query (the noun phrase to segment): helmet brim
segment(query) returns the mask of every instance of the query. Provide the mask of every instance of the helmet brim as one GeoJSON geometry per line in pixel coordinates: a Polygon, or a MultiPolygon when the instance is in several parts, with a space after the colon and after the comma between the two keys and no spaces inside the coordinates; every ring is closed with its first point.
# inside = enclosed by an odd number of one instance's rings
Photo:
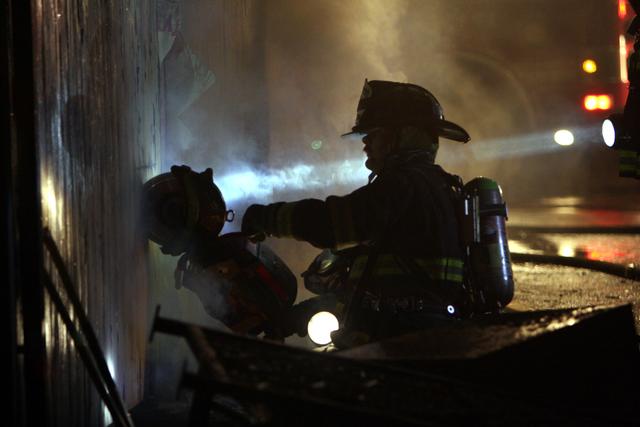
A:
{"type": "Polygon", "coordinates": [[[438,133],[441,137],[452,140],[461,142],[466,143],[470,140],[470,136],[467,131],[460,126],[452,122],[445,120],[440,120],[439,122],[438,133]]]}
{"type": "Polygon", "coordinates": [[[340,135],[341,138],[345,138],[362,134],[365,134],[365,132],[359,131],[352,131],[340,135]]]}
{"type": "MultiPolygon", "coordinates": [[[[466,143],[470,140],[470,136],[467,131],[460,126],[452,122],[445,120],[439,120],[433,125],[437,130],[438,136],[455,141],[466,143]]],[[[382,128],[379,126],[368,128],[356,126],[352,128],[352,131],[341,135],[342,138],[358,135],[364,135],[376,129],[382,128]]]]}
{"type": "Polygon", "coordinates": [[[348,137],[363,136],[364,136],[377,130],[381,129],[383,127],[378,126],[372,127],[363,127],[353,126],[352,131],[341,135],[342,138],[348,137]]]}

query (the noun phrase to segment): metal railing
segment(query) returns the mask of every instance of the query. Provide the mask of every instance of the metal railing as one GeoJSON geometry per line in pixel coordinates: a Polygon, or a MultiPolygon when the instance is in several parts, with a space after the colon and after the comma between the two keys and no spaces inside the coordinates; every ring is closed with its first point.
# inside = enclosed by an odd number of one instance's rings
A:
{"type": "Polygon", "coordinates": [[[43,242],[58,273],[62,287],[70,302],[78,324],[74,322],[57,288],[48,272],[44,270],[44,283],[54,305],[64,323],[87,370],[90,377],[103,401],[107,407],[116,426],[134,427],[133,422],[121,398],[111,374],[96,335],[73,285],[72,281],[60,252],[48,229],[43,231],[43,242]]]}

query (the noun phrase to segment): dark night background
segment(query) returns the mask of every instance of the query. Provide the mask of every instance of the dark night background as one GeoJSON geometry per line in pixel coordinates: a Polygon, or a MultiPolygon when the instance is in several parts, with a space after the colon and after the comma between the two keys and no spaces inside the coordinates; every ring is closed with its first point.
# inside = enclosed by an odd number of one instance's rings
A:
{"type": "MultiPolygon", "coordinates": [[[[508,205],[511,252],[554,255],[622,264],[639,263],[640,181],[618,176],[618,153],[604,146],[599,129],[604,117],[623,109],[628,86],[621,65],[633,40],[621,38],[634,13],[624,0],[370,0],[366,1],[226,0],[165,0],[90,2],[80,0],[32,1],[27,5],[11,0],[3,6],[2,80],[4,148],[3,158],[4,283],[17,284],[6,288],[10,326],[13,425],[102,426],[113,421],[90,380],[67,328],[39,282],[40,263],[51,273],[53,260],[35,244],[42,226],[48,229],[57,243],[125,405],[130,409],[150,398],[173,402],[183,364],[197,366],[185,343],[167,335],[148,340],[155,307],[161,305],[164,316],[224,330],[223,324],[207,315],[198,297],[187,289],[175,289],[172,275],[177,259],[162,254],[156,244],[146,241],[140,202],[143,182],[181,163],[200,171],[210,167],[228,205],[238,216],[223,232],[235,231],[248,204],[343,194],[367,183],[361,142],[339,138],[351,128],[364,79],[412,82],[430,89],[442,104],[446,118],[464,126],[473,138],[468,145],[442,140],[437,162],[466,181],[476,176],[490,176],[500,182],[508,205]],[[608,110],[586,111],[583,98],[590,94],[609,94],[612,104],[608,110]],[[531,227],[602,228],[600,233],[531,232],[531,227]],[[564,147],[553,141],[556,130],[571,130],[574,142],[564,147]],[[593,58],[599,68],[591,75],[582,70],[582,62],[593,58]],[[626,228],[636,232],[612,234],[606,227],[626,228]],[[38,366],[37,374],[20,374],[38,366]]],[[[511,309],[518,312],[638,302],[638,282],[584,269],[528,264],[515,264],[516,294],[511,309]]],[[[304,242],[267,240],[298,278],[319,251],[304,242]]],[[[308,338],[292,337],[286,342],[294,347],[313,348],[308,338]]],[[[311,296],[299,280],[298,301],[311,296]]]]}

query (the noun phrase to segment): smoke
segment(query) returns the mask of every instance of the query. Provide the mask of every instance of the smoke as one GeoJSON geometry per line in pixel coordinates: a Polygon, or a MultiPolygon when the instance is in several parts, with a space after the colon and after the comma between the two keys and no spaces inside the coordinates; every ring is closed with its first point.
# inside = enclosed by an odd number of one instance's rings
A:
{"type": "Polygon", "coordinates": [[[228,305],[228,295],[230,290],[233,285],[224,275],[218,273],[213,269],[196,269],[193,271],[188,271],[184,273],[184,277],[182,283],[183,286],[196,294],[204,309],[212,318],[222,320],[227,318],[230,313],[230,309],[228,305]]]}
{"type": "MultiPolygon", "coordinates": [[[[264,201],[270,196],[285,191],[287,181],[295,191],[307,185],[310,197],[318,197],[317,190],[343,190],[345,181],[326,179],[329,168],[360,156],[361,144],[342,140],[338,136],[351,128],[364,78],[413,82],[429,88],[443,104],[447,119],[458,122],[468,129],[474,141],[512,134],[516,127],[530,134],[533,118],[527,93],[509,70],[482,53],[470,51],[463,43],[464,37],[451,36],[451,23],[463,2],[455,1],[448,7],[441,3],[404,0],[381,0],[302,2],[294,0],[275,0],[265,3],[246,0],[238,2],[190,2],[184,6],[183,32],[186,49],[174,49],[174,57],[184,58],[188,69],[198,62],[197,75],[207,76],[207,82],[215,80],[211,87],[198,83],[183,84],[175,89],[181,93],[187,88],[208,87],[197,101],[190,94],[190,106],[181,105],[166,148],[165,170],[170,164],[188,164],[195,169],[213,168],[216,176],[223,176],[225,181],[244,183],[241,190],[264,201]],[[495,108],[480,108],[489,104],[495,108]]],[[[446,169],[451,164],[463,169],[458,173],[470,176],[469,165],[477,159],[470,150],[463,150],[449,142],[442,142],[440,159],[446,169]]],[[[229,184],[225,197],[236,200],[239,186],[229,184]]],[[[185,99],[186,95],[173,95],[169,98],[185,99]]]]}
{"type": "MultiPolygon", "coordinates": [[[[568,87],[562,79],[567,56],[566,47],[583,45],[567,38],[576,17],[544,14],[535,1],[490,6],[468,0],[429,1],[413,0],[334,0],[312,1],[286,0],[195,0],[180,5],[181,18],[168,20],[181,25],[170,30],[184,35],[184,47],[175,44],[167,57],[181,60],[169,68],[175,79],[167,81],[169,124],[164,152],[164,171],[172,164],[186,164],[199,171],[210,166],[229,207],[240,213],[249,202],[265,203],[311,197],[323,198],[330,194],[344,194],[365,183],[368,171],[363,167],[362,144],[338,137],[352,128],[364,79],[412,82],[431,90],[443,106],[446,118],[463,126],[473,138],[469,145],[441,140],[437,162],[467,180],[479,175],[494,177],[503,187],[507,200],[548,192],[589,191],[591,183],[575,180],[573,171],[594,164],[593,175],[616,177],[617,157],[608,151],[594,160],[553,142],[553,126],[567,127],[580,121],[567,112],[574,99],[560,101],[548,88],[568,87]],[[537,58],[545,52],[552,60],[545,62],[537,58]],[[183,79],[185,69],[194,81],[183,79]],[[545,87],[545,79],[557,79],[545,87]],[[554,119],[543,124],[542,118],[554,119]]],[[[302,242],[268,241],[296,274],[302,271],[318,251],[302,242]]],[[[576,130],[576,146],[597,139],[588,131],[576,130]]],[[[575,8],[565,8],[573,15],[575,8]]]]}
{"type": "Polygon", "coordinates": [[[250,200],[265,203],[270,202],[275,194],[279,194],[291,192],[304,191],[317,194],[328,189],[333,189],[340,186],[352,186],[366,183],[368,171],[365,167],[362,159],[346,160],[323,164],[300,164],[280,169],[274,169],[262,172],[248,167],[242,168],[236,172],[216,179],[216,184],[220,189],[226,201],[232,203],[244,200],[250,200]]]}
{"type": "MultiPolygon", "coordinates": [[[[172,51],[168,56],[187,58],[186,65],[196,75],[208,77],[200,83],[189,83],[188,88],[203,88],[199,99],[184,95],[177,98],[189,99],[189,107],[182,107],[166,148],[165,170],[171,164],[188,164],[197,169],[213,167],[215,174],[257,184],[256,197],[265,199],[286,188],[281,182],[290,181],[297,191],[301,179],[308,180],[312,197],[319,188],[314,182],[315,166],[340,164],[340,160],[357,158],[361,146],[337,137],[352,127],[358,98],[364,78],[413,82],[430,89],[441,102],[447,119],[459,123],[469,131],[473,142],[465,146],[443,140],[438,163],[468,179],[479,173],[500,175],[504,168],[497,164],[481,164],[486,160],[509,159],[513,171],[528,171],[534,163],[528,157],[558,151],[542,128],[580,123],[568,110],[575,105],[565,92],[556,97],[545,88],[558,88],[562,79],[572,79],[564,69],[567,45],[577,45],[576,36],[567,25],[549,27],[553,23],[566,21],[564,16],[539,16],[536,1],[497,8],[470,1],[369,0],[305,2],[294,0],[249,1],[197,1],[183,3],[178,32],[184,34],[185,48],[172,51]],[[538,60],[522,48],[531,44],[549,56],[538,60]],[[561,31],[564,43],[554,42],[561,31]],[[314,142],[323,141],[319,150],[314,142]],[[294,165],[309,165],[310,170],[294,165]]],[[[564,166],[579,170],[579,155],[564,166]]],[[[519,181],[519,172],[505,178],[515,187],[519,181]]],[[[177,91],[185,91],[185,83],[177,91]]]]}
{"type": "Polygon", "coordinates": [[[303,2],[281,0],[270,3],[266,13],[266,51],[267,81],[269,89],[270,139],[270,164],[274,167],[300,162],[310,163],[331,162],[354,157],[362,146],[349,141],[340,141],[337,136],[349,130],[353,124],[357,102],[365,78],[374,79],[406,81],[407,77],[402,68],[401,38],[398,31],[408,10],[408,1],[341,1],[303,2]],[[309,148],[315,139],[327,142],[318,152],[309,148]]]}

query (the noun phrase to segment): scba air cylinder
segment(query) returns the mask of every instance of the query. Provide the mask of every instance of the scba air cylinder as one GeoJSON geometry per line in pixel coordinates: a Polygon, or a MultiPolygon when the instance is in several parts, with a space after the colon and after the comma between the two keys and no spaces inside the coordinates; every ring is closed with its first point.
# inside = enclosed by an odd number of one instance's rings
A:
{"type": "Polygon", "coordinates": [[[494,181],[485,177],[478,177],[468,182],[464,187],[464,193],[467,206],[466,211],[472,219],[472,229],[473,237],[468,247],[471,273],[475,295],[476,304],[482,306],[484,311],[491,312],[497,311],[504,307],[512,300],[514,291],[514,283],[506,230],[507,211],[500,186],[494,181]]]}

